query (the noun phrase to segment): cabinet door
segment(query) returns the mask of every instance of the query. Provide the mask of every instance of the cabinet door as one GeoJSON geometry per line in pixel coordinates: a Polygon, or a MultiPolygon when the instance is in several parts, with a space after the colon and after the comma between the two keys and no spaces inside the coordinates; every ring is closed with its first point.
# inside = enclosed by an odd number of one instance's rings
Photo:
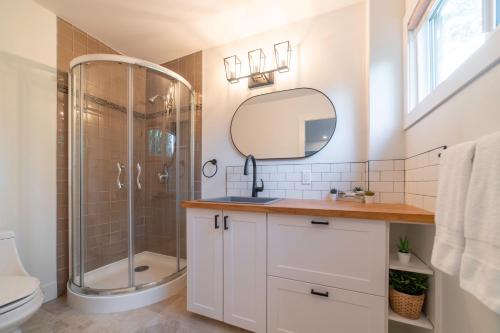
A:
{"type": "Polygon", "coordinates": [[[267,221],[265,213],[224,211],[224,248],[224,322],[255,332],[266,332],[266,225],[267,221]]]}
{"type": "Polygon", "coordinates": [[[313,333],[384,333],[386,324],[385,315],[386,303],[384,297],[366,294],[291,280],[273,277],[268,277],[268,333],[313,333]]]}
{"type": "Polygon", "coordinates": [[[386,241],[387,230],[385,222],[369,220],[299,216],[275,214],[268,214],[268,245],[269,275],[362,292],[384,296],[386,292],[386,241]]]}
{"type": "Polygon", "coordinates": [[[195,209],[187,209],[187,273],[188,277],[187,288],[187,306],[188,310],[217,320],[223,320],[223,242],[222,211],[215,210],[195,209]]]}

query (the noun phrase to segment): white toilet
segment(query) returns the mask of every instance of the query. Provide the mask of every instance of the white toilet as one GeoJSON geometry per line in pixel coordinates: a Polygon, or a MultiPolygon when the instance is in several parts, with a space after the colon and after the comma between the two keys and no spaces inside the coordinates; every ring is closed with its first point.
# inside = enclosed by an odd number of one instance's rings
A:
{"type": "Polygon", "coordinates": [[[40,283],[38,279],[30,276],[25,270],[21,262],[16,247],[14,232],[0,230],[0,333],[20,332],[19,327],[32,316],[33,316],[43,303],[43,294],[40,288],[40,283]]]}

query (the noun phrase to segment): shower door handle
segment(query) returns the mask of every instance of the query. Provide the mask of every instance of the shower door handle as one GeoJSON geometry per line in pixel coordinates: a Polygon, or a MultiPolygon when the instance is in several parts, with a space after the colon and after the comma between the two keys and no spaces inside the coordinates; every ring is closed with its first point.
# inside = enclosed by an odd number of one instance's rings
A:
{"type": "Polygon", "coordinates": [[[142,188],[142,184],[141,186],[140,178],[142,171],[141,165],[138,162],[137,164],[137,177],[136,179],[137,187],[140,191],[142,188]]]}
{"type": "Polygon", "coordinates": [[[116,181],[117,183],[118,189],[122,189],[125,188],[125,184],[121,182],[121,176],[122,170],[126,169],[125,168],[125,165],[119,162],[117,162],[118,173],[116,181]]]}

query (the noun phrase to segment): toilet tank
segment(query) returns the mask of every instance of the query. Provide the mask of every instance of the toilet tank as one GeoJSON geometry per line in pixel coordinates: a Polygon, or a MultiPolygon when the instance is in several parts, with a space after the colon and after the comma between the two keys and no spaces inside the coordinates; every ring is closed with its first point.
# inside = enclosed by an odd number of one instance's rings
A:
{"type": "Polygon", "coordinates": [[[0,230],[0,275],[28,275],[23,266],[20,260],[15,241],[15,236],[13,232],[9,231],[0,230]]]}

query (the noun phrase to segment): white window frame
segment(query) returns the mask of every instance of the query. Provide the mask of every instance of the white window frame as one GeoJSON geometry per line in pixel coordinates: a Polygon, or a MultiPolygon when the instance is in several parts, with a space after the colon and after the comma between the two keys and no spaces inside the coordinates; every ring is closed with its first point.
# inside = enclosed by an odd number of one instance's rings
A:
{"type": "MultiPolygon", "coordinates": [[[[419,0],[410,0],[403,22],[403,51],[404,75],[404,130],[408,129],[448,100],[489,70],[500,63],[500,26],[496,27],[496,14],[495,5],[497,0],[483,0],[485,14],[485,18],[484,30],[488,32],[486,40],[481,47],[477,50],[447,78],[434,88],[432,84],[429,88],[429,92],[424,99],[418,102],[417,90],[413,87],[412,83],[417,83],[417,65],[415,56],[410,56],[411,52],[416,53],[414,44],[411,39],[416,38],[415,34],[408,31],[408,23],[413,12],[419,0]],[[416,101],[415,106],[410,109],[411,101],[416,101]]],[[[428,70],[432,72],[433,64],[428,64],[428,70]]],[[[432,74],[435,80],[435,73],[432,74]]]]}

